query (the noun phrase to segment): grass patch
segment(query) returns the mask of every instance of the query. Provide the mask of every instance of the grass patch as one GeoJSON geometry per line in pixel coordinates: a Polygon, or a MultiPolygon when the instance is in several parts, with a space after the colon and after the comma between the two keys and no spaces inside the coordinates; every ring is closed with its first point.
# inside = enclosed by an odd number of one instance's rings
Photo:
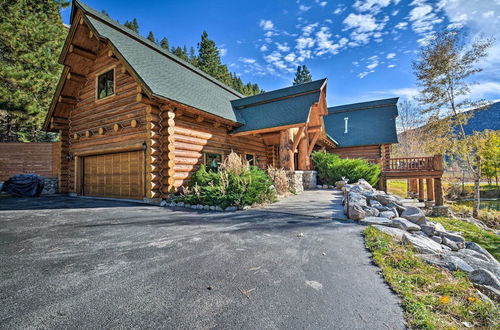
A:
{"type": "Polygon", "coordinates": [[[387,183],[387,187],[388,193],[391,193],[402,198],[407,198],[408,192],[407,185],[407,181],[405,180],[388,180],[387,183]]]}
{"type": "Polygon", "coordinates": [[[463,272],[449,272],[428,264],[417,257],[411,247],[400,244],[387,235],[372,227],[367,227],[364,232],[366,246],[372,253],[374,262],[380,267],[385,279],[391,287],[401,298],[408,327],[412,329],[449,329],[466,328],[465,324],[478,328],[496,328],[500,320],[498,304],[490,304],[480,299],[474,287],[463,272]]]}
{"type": "Polygon", "coordinates": [[[484,230],[471,223],[469,223],[459,219],[453,219],[442,217],[430,217],[430,220],[435,221],[441,223],[446,230],[462,232],[462,235],[466,240],[474,242],[480,245],[486,249],[498,260],[500,260],[500,237],[494,233],[484,230]]]}

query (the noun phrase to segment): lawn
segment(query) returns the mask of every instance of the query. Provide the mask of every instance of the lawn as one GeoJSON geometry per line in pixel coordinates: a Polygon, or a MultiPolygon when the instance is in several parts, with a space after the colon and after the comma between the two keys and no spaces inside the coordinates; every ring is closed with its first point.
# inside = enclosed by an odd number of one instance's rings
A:
{"type": "MultiPolygon", "coordinates": [[[[387,180],[387,186],[388,192],[394,194],[403,198],[407,198],[407,192],[408,194],[407,185],[407,180],[387,180]]],[[[495,185],[489,185],[485,183],[481,183],[480,188],[481,192],[494,191],[500,188],[495,185]]],[[[472,184],[464,184],[464,190],[466,194],[472,194],[474,185],[472,184]]],[[[443,184],[443,190],[446,192],[451,183],[444,181],[443,184]]]]}
{"type": "Polygon", "coordinates": [[[367,227],[364,232],[366,246],[372,253],[374,262],[382,269],[383,276],[390,286],[401,298],[408,327],[412,329],[457,329],[473,327],[478,328],[496,328],[500,321],[499,304],[491,304],[480,299],[480,298],[466,274],[462,272],[448,272],[436,266],[430,265],[418,258],[411,247],[400,244],[387,235],[372,227],[367,227]]]}

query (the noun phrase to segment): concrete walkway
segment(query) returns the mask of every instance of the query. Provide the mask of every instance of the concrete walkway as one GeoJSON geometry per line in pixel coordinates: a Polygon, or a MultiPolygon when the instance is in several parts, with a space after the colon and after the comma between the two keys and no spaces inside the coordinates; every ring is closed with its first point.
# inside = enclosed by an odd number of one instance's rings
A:
{"type": "Polygon", "coordinates": [[[343,212],[342,200],[343,196],[342,191],[338,190],[307,190],[300,194],[287,197],[276,203],[265,206],[261,209],[270,212],[274,212],[291,214],[295,215],[310,216],[319,218],[343,220],[341,219],[347,219],[343,212]]]}

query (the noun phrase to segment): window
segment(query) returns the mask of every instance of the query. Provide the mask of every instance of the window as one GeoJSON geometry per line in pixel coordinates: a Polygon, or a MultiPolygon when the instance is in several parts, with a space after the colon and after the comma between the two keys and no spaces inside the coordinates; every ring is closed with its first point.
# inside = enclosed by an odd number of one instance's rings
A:
{"type": "Polygon", "coordinates": [[[254,154],[246,154],[245,157],[246,161],[248,161],[249,165],[252,166],[256,166],[256,159],[254,154]]]}
{"type": "Polygon", "coordinates": [[[349,118],[347,117],[344,118],[345,123],[345,127],[344,134],[347,134],[348,132],[348,122],[349,118]]]}
{"type": "Polygon", "coordinates": [[[98,79],[97,84],[97,100],[102,99],[112,95],[114,95],[114,69],[112,69],[100,75],[99,75],[97,79],[98,79]]]}
{"type": "Polygon", "coordinates": [[[205,153],[204,156],[204,163],[207,169],[214,171],[217,171],[218,167],[218,166],[222,161],[222,156],[221,154],[211,153],[205,153]]]}

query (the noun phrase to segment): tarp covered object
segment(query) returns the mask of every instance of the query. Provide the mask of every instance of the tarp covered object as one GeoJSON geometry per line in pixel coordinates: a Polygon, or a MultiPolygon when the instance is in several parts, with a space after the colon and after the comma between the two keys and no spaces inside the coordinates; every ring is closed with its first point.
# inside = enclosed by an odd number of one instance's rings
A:
{"type": "Polygon", "coordinates": [[[5,181],[2,187],[1,191],[11,194],[19,196],[28,197],[35,197],[40,195],[44,187],[44,180],[41,176],[34,174],[18,174],[5,181]]]}

